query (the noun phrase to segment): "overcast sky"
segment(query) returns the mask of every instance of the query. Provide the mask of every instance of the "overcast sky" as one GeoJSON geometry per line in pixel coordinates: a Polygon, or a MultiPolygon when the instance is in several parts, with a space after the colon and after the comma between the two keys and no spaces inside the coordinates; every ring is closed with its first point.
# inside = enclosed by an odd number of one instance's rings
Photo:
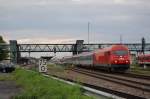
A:
{"type": "Polygon", "coordinates": [[[123,38],[123,42],[140,42],[141,38],[145,37],[147,42],[150,42],[150,0],[0,0],[0,35],[4,36],[5,40],[16,39],[20,43],[71,43],[78,39],[83,39],[86,43],[88,38],[87,33],[87,25],[90,21],[90,42],[98,43],[115,42],[119,42],[121,34],[123,38]]]}

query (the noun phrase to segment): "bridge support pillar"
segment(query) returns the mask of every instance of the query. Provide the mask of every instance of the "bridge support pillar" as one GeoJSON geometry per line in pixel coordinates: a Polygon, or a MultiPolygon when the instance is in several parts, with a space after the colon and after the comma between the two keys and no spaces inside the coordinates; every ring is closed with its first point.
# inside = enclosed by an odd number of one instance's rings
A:
{"type": "Polygon", "coordinates": [[[83,48],[83,44],[84,40],[77,40],[75,45],[73,47],[73,55],[75,55],[81,53],[82,53],[83,48]]]}
{"type": "Polygon", "coordinates": [[[15,40],[11,40],[9,41],[10,43],[10,56],[11,62],[16,63],[14,64],[18,63],[18,59],[20,58],[19,47],[18,49],[17,41],[15,40]]]}

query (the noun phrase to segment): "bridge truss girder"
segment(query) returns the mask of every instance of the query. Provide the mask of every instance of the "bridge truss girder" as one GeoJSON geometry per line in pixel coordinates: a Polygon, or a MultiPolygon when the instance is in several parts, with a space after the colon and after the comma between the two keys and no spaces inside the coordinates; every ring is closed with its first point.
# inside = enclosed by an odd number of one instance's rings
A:
{"type": "MultiPolygon", "coordinates": [[[[53,53],[60,52],[70,52],[77,53],[91,51],[96,49],[103,48],[113,45],[117,45],[115,43],[111,43],[99,44],[17,44],[17,42],[15,41],[10,41],[10,45],[8,44],[0,44],[0,48],[3,47],[7,47],[9,52],[10,52],[10,58],[13,63],[17,63],[19,58],[20,58],[21,52],[29,52],[27,53],[34,52],[55,52],[53,53]]],[[[150,43],[146,43],[143,47],[141,43],[131,43],[129,44],[123,44],[126,45],[129,49],[129,50],[133,52],[133,51],[136,52],[141,52],[145,51],[146,52],[150,51],[150,43]]]]}
{"type": "MultiPolygon", "coordinates": [[[[18,48],[19,50],[17,51],[22,52],[56,52],[54,53],[59,52],[72,52],[76,51],[74,50],[74,46],[77,44],[18,44],[18,48]]],[[[101,48],[104,48],[115,44],[116,43],[112,44],[114,43],[108,43],[106,44],[83,44],[83,48],[77,49],[78,52],[85,52],[90,51],[101,48]]],[[[142,44],[138,43],[135,43],[131,44],[123,44],[126,45],[129,49],[131,51],[139,52],[142,51],[142,44]]],[[[145,46],[144,52],[145,51],[150,51],[150,43],[147,43],[145,46]]]]}

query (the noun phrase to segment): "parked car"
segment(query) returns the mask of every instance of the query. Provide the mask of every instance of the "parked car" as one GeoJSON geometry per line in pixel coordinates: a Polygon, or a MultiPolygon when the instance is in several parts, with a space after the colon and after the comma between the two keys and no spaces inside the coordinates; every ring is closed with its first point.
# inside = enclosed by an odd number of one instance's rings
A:
{"type": "Polygon", "coordinates": [[[0,62],[0,71],[3,72],[7,72],[5,73],[11,72],[15,70],[15,65],[12,63],[6,63],[0,62]]]}

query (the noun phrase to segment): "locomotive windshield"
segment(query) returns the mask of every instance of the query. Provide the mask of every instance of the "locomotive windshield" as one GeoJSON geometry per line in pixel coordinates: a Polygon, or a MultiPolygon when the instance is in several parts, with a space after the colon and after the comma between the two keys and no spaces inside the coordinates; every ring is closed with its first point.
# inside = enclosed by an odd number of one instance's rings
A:
{"type": "Polygon", "coordinates": [[[116,55],[120,56],[125,55],[129,54],[128,53],[128,51],[122,50],[117,50],[119,51],[114,51],[113,54],[116,55]]]}

